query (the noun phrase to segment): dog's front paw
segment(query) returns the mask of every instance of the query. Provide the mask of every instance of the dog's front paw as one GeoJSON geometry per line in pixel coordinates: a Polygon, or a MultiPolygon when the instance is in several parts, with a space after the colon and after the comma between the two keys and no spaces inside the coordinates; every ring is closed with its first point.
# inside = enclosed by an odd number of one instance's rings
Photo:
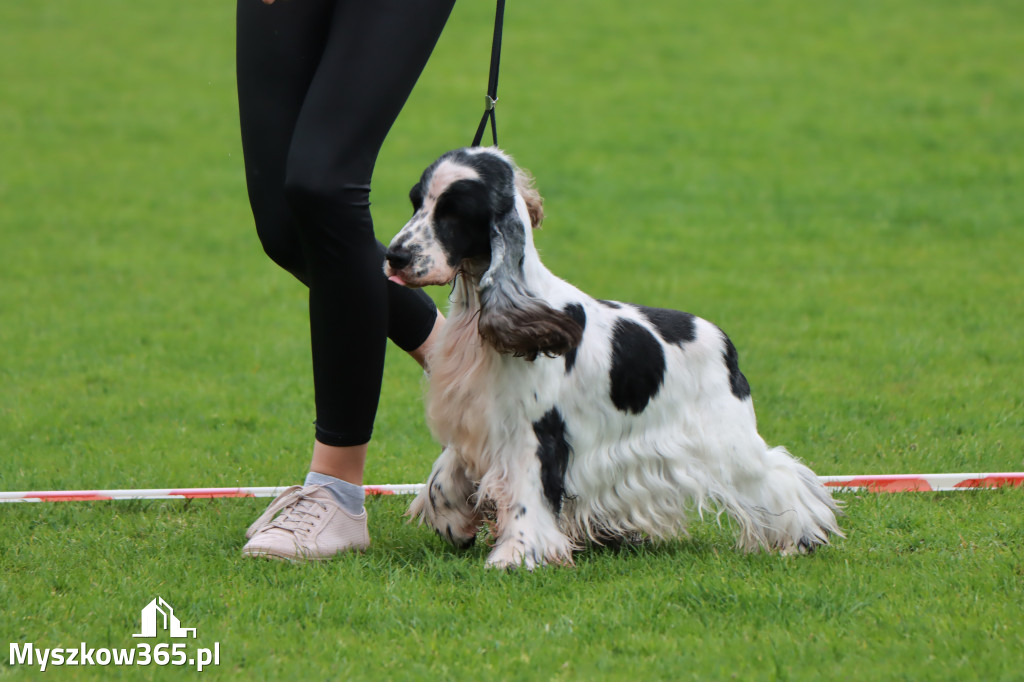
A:
{"type": "Polygon", "coordinates": [[[427,490],[423,490],[411,503],[406,515],[413,520],[418,520],[421,524],[425,524],[434,530],[438,537],[459,549],[466,549],[474,545],[480,521],[476,514],[468,513],[468,509],[457,509],[453,506],[438,502],[436,498],[431,499],[427,490]]]}
{"type": "Polygon", "coordinates": [[[459,463],[456,452],[450,448],[446,448],[435,463],[429,480],[410,505],[406,515],[430,526],[441,539],[460,549],[465,549],[473,545],[482,521],[481,512],[471,500],[476,491],[476,484],[469,480],[464,469],[459,463]]]}
{"type": "Polygon", "coordinates": [[[474,545],[476,540],[476,528],[458,528],[454,529],[450,524],[446,524],[443,532],[441,528],[435,527],[435,533],[443,540],[447,542],[456,548],[462,550],[468,549],[474,545]]]}
{"type": "Polygon", "coordinates": [[[467,502],[456,505],[446,498],[432,493],[432,489],[424,489],[411,503],[406,515],[432,528],[441,539],[459,549],[467,549],[473,545],[482,521],[480,514],[467,502]]]}
{"type": "Polygon", "coordinates": [[[564,566],[573,566],[571,549],[567,546],[564,551],[554,550],[546,552],[537,547],[529,547],[521,540],[507,540],[501,542],[493,548],[486,561],[485,567],[502,570],[515,569],[523,566],[529,571],[533,571],[536,567],[550,564],[564,566]]]}
{"type": "Polygon", "coordinates": [[[535,552],[527,552],[523,541],[508,541],[497,544],[486,559],[485,567],[502,570],[514,569],[523,566],[530,571],[544,563],[543,558],[538,556],[535,552]]]}

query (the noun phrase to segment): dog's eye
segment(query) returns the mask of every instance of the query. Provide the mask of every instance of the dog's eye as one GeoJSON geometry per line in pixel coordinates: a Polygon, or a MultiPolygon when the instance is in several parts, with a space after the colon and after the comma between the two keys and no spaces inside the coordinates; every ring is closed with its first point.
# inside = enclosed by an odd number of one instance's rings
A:
{"type": "Polygon", "coordinates": [[[420,184],[417,184],[410,190],[409,197],[413,207],[414,212],[418,212],[422,206],[423,202],[423,193],[420,184]]]}

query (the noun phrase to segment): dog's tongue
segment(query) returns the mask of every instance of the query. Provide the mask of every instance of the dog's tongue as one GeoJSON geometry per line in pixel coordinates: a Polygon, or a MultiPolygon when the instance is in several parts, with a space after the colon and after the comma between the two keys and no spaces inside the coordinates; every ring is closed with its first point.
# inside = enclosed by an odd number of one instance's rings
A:
{"type": "Polygon", "coordinates": [[[406,282],[402,278],[397,275],[393,275],[389,277],[388,276],[388,280],[402,286],[407,286],[406,282]]]}

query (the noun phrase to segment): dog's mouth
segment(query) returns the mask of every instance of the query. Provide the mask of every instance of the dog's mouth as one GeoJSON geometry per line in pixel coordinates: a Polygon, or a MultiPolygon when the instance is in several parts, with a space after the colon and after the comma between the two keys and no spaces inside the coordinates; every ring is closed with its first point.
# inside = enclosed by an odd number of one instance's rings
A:
{"type": "Polygon", "coordinates": [[[428,282],[424,282],[405,270],[396,270],[386,265],[384,273],[388,281],[407,288],[420,288],[429,284],[428,282]]]}
{"type": "Polygon", "coordinates": [[[384,266],[384,273],[387,280],[401,286],[412,288],[421,288],[429,286],[440,286],[449,284],[456,276],[457,272],[440,272],[434,269],[416,268],[413,264],[402,268],[396,268],[389,263],[384,266]]]}

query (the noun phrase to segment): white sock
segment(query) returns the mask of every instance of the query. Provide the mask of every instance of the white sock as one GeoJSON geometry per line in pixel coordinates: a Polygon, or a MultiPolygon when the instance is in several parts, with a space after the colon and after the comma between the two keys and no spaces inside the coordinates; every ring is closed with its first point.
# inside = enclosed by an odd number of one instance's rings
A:
{"type": "Polygon", "coordinates": [[[346,511],[357,515],[362,512],[365,498],[365,493],[362,487],[331,476],[314,472],[309,472],[306,477],[304,485],[323,485],[346,511]]]}

